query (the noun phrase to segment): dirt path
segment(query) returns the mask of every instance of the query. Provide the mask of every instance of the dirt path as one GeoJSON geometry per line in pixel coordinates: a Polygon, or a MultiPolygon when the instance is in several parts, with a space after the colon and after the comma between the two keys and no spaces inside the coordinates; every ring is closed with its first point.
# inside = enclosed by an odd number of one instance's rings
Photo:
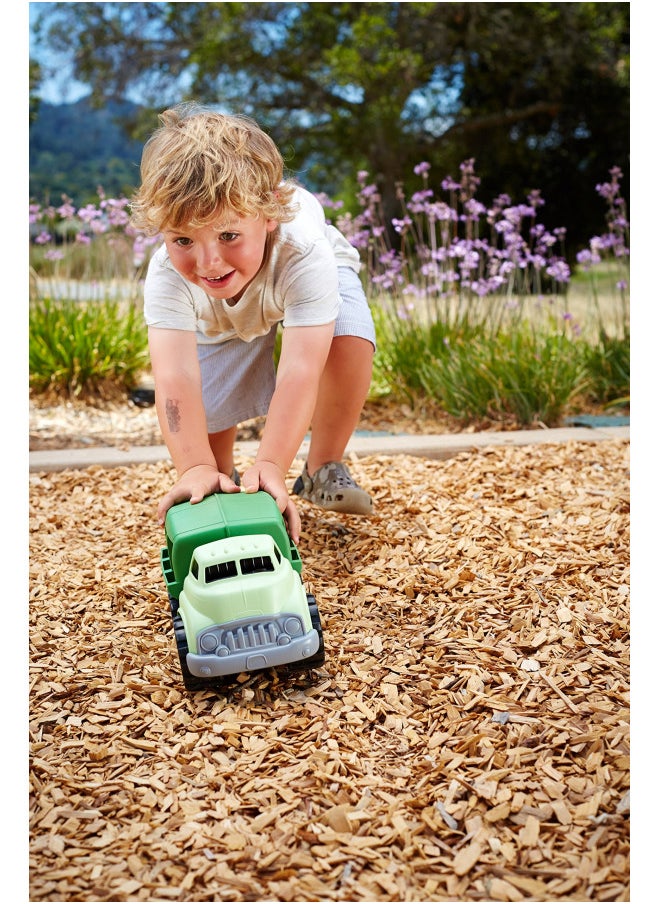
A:
{"type": "Polygon", "coordinates": [[[247,677],[225,693],[187,694],[182,687],[158,556],[163,534],[155,521],[155,502],[172,479],[167,464],[31,475],[30,525],[31,741],[31,901],[414,901],[629,900],[629,449],[626,441],[485,450],[441,462],[405,457],[359,459],[351,469],[376,498],[378,515],[370,520],[327,514],[301,503],[303,577],[320,604],[327,658],[324,670],[296,679],[269,674],[247,677]]]}

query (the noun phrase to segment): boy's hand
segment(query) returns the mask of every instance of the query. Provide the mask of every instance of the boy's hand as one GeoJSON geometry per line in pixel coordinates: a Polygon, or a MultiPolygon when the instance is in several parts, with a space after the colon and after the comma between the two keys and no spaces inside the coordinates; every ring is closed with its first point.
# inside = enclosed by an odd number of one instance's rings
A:
{"type": "Polygon", "coordinates": [[[286,521],[289,535],[295,544],[299,542],[301,526],[301,520],[297,509],[290,497],[284,480],[284,476],[279,466],[269,461],[258,461],[245,471],[242,477],[242,486],[246,492],[255,492],[261,489],[269,493],[275,500],[286,521]]]}
{"type": "Polygon", "coordinates": [[[160,525],[164,523],[166,513],[173,504],[188,500],[193,504],[199,502],[207,496],[218,491],[226,493],[240,492],[240,487],[235,484],[232,478],[217,471],[215,467],[203,464],[191,467],[181,475],[175,485],[167,492],[158,505],[157,514],[160,525]]]}

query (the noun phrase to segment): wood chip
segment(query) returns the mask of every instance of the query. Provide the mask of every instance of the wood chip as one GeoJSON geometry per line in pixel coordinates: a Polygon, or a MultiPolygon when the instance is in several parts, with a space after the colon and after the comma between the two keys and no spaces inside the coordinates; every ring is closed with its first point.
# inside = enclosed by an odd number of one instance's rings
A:
{"type": "MultiPolygon", "coordinates": [[[[629,449],[626,441],[604,440],[598,443],[491,448],[440,461],[406,457],[371,456],[350,462],[353,475],[375,497],[377,514],[371,520],[323,512],[300,501],[304,529],[300,546],[305,584],[318,600],[327,660],[321,671],[294,676],[271,672],[247,675],[223,691],[189,694],[183,689],[159,558],[163,537],[154,510],[174,477],[168,463],[30,474],[30,901],[85,900],[322,900],[337,901],[630,900],[629,585],[629,449]]],[[[295,462],[288,477],[292,482],[302,463],[295,462]]]]}

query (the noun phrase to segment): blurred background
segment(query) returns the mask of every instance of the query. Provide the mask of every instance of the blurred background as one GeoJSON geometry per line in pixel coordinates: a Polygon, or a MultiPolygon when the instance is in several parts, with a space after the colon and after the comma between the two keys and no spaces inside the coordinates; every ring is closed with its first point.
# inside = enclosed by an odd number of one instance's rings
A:
{"type": "Polygon", "coordinates": [[[628,203],[630,139],[630,3],[57,3],[30,3],[30,199],[38,204],[60,203],[63,193],[80,206],[96,198],[99,184],[108,196],[131,193],[138,183],[141,146],[158,123],[156,114],[177,102],[193,99],[226,111],[252,115],[282,148],[290,172],[311,190],[343,201],[346,210],[355,210],[358,173],[365,170],[381,192],[386,221],[396,214],[398,185],[410,192],[420,185],[413,168],[426,161],[437,180],[456,174],[461,163],[472,158],[481,181],[478,195],[486,203],[503,193],[520,201],[536,188],[544,195],[543,221],[549,229],[565,227],[568,260],[602,227],[603,206],[593,187],[605,181],[612,165],[622,169],[621,192],[628,203]]]}

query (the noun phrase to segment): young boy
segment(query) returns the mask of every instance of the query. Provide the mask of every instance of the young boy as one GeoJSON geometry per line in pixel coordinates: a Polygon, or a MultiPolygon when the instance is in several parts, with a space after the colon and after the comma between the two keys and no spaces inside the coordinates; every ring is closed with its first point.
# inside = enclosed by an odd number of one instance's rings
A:
{"type": "Polygon", "coordinates": [[[239,422],[267,415],[255,461],[241,477],[244,490],[270,492],[285,516],[293,541],[299,541],[300,517],[284,481],[309,426],[312,438],[303,472],[295,481],[293,493],[328,510],[369,515],[372,510],[372,498],[354,482],[342,459],[370,386],[375,338],[373,322],[359,277],[359,254],[337,230],[326,223],[322,207],[312,195],[283,176],[283,159],[271,139],[250,118],[223,115],[195,105],[166,110],[160,117],[161,125],[145,144],[141,167],[141,185],[132,202],[132,224],[149,235],[162,234],[164,243],[151,260],[145,284],[144,307],[159,423],[179,478],[157,506],[160,522],[174,502],[198,502],[212,492],[239,492],[238,475],[234,468],[233,447],[239,422]],[[272,352],[279,323],[284,327],[276,375],[272,352]]]}

